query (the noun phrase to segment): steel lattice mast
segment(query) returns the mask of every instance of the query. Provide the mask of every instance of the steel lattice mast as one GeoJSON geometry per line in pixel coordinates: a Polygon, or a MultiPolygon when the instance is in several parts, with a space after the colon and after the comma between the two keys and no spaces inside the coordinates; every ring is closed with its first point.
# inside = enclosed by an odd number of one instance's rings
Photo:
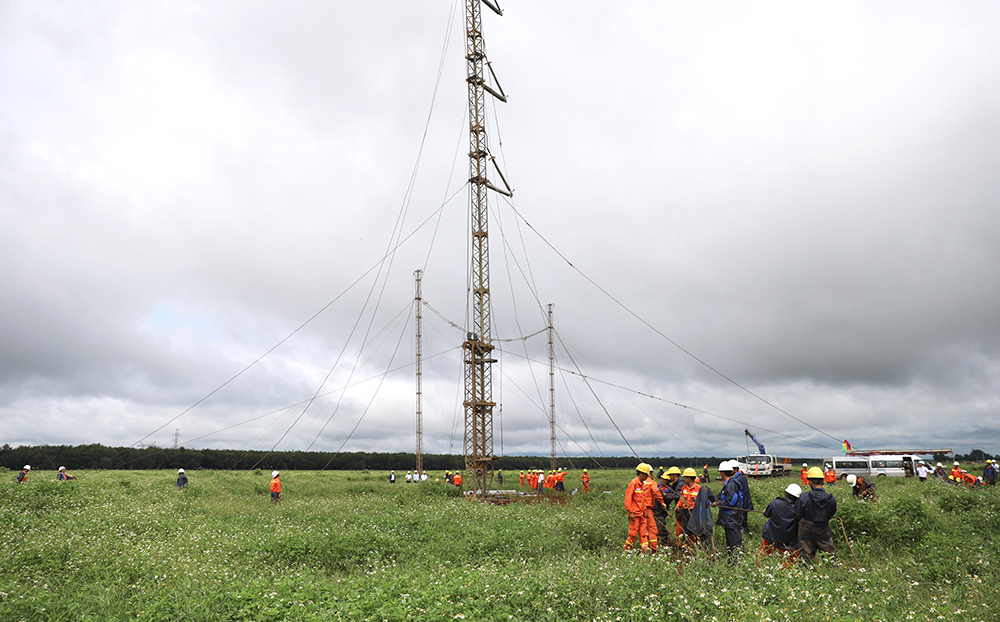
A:
{"type": "MultiPolygon", "coordinates": [[[[487,178],[487,162],[490,158],[486,130],[485,95],[489,94],[506,102],[502,90],[492,88],[485,82],[485,70],[489,68],[482,33],[480,0],[466,0],[466,49],[470,144],[469,156],[471,231],[471,330],[463,344],[464,360],[464,386],[465,432],[464,439],[465,469],[469,476],[468,487],[477,494],[485,495],[492,475],[492,463],[494,459],[492,377],[493,354],[490,297],[487,190],[492,189],[509,195],[509,191],[498,190],[487,178]]],[[[498,15],[502,12],[489,0],[481,0],[498,15]]]]}
{"type": "Polygon", "coordinates": [[[547,306],[548,314],[548,326],[547,326],[550,368],[549,380],[550,398],[550,413],[549,417],[550,433],[551,465],[552,470],[556,470],[556,462],[555,405],[555,390],[554,363],[555,359],[554,352],[554,330],[552,318],[554,305],[550,302],[547,306]]]}
{"type": "Polygon", "coordinates": [[[423,472],[422,459],[422,292],[422,270],[417,269],[414,273],[415,277],[415,347],[416,359],[415,363],[416,375],[416,472],[419,474],[423,472]]]}

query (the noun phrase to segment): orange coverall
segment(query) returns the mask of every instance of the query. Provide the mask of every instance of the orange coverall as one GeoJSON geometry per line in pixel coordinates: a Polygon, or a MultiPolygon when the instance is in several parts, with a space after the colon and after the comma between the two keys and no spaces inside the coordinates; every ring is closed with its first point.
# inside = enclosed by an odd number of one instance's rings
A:
{"type": "Polygon", "coordinates": [[[800,475],[801,481],[803,486],[806,487],[808,486],[808,480],[807,476],[808,470],[807,468],[802,468],[800,471],[800,475]]]}
{"type": "Polygon", "coordinates": [[[835,472],[833,469],[825,470],[824,477],[824,483],[836,483],[837,477],[835,472]]]}
{"type": "Polygon", "coordinates": [[[648,534],[646,523],[647,492],[641,480],[636,476],[628,485],[625,495],[624,502],[629,518],[629,530],[624,547],[625,551],[629,551],[637,538],[640,542],[641,550],[649,551],[648,534]]]}
{"type": "Polygon", "coordinates": [[[956,466],[951,469],[950,474],[954,479],[955,482],[958,483],[962,481],[963,476],[960,468],[956,466]]]}
{"type": "Polygon", "coordinates": [[[522,470],[519,475],[519,485],[522,489],[525,485],[525,474],[522,470]]]}
{"type": "Polygon", "coordinates": [[[589,473],[583,473],[580,477],[581,484],[583,493],[590,493],[590,477],[589,473]]]}
{"type": "Polygon", "coordinates": [[[653,504],[655,499],[666,507],[666,504],[657,484],[654,482],[652,477],[648,477],[643,485],[646,492],[647,504],[645,514],[649,546],[653,552],[657,552],[658,540],[658,529],[653,514],[653,504]]]}
{"type": "MultiPolygon", "coordinates": [[[[689,516],[689,512],[694,509],[695,504],[700,488],[699,484],[696,482],[690,485],[685,483],[682,487],[681,491],[681,495],[676,505],[677,510],[686,510],[687,512],[676,511],[677,531],[678,537],[687,532],[682,521],[689,516]]],[[[695,544],[697,541],[697,537],[692,535],[689,544],[695,544]]]]}
{"type": "Polygon", "coordinates": [[[456,486],[461,486],[462,484],[462,476],[457,473],[452,476],[454,477],[453,478],[452,483],[456,486]]]}

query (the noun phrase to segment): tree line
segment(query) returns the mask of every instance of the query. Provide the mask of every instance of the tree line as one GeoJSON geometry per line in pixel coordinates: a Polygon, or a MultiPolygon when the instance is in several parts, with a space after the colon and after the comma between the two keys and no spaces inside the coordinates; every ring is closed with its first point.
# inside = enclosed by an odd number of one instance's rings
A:
{"type": "MultiPolygon", "coordinates": [[[[0,467],[15,471],[30,463],[33,469],[54,470],[65,465],[69,470],[82,469],[122,470],[177,469],[247,470],[255,468],[285,470],[393,470],[405,472],[414,468],[416,457],[414,453],[330,452],[293,451],[271,452],[219,449],[201,449],[146,447],[113,447],[95,444],[73,446],[63,445],[12,446],[5,444],[0,449],[0,467]]],[[[576,470],[601,468],[618,469],[633,468],[637,462],[634,456],[596,458],[566,457],[556,459],[557,468],[576,470]]],[[[536,456],[505,456],[495,462],[495,468],[513,471],[551,468],[551,458],[536,456]]],[[[458,470],[464,466],[464,456],[452,454],[423,454],[423,468],[428,471],[458,470]]],[[[654,466],[689,465],[717,465],[721,458],[648,457],[643,459],[654,466]]]]}

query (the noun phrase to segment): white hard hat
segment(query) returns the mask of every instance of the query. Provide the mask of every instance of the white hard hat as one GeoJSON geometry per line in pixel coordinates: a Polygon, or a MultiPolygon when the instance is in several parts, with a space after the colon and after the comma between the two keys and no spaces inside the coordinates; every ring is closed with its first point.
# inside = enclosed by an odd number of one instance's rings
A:
{"type": "Polygon", "coordinates": [[[825,465],[827,469],[832,468],[831,464],[828,463],[825,465]]]}
{"type": "Polygon", "coordinates": [[[807,463],[803,463],[802,466],[803,467],[808,467],[808,464],[807,463]]]}
{"type": "Polygon", "coordinates": [[[954,462],[953,463],[954,466],[958,466],[960,462],[956,461],[954,462]]]}
{"type": "Polygon", "coordinates": [[[183,468],[179,468],[181,469],[178,469],[178,474],[182,474],[184,473],[184,469],[183,468]]]}
{"type": "Polygon", "coordinates": [[[938,467],[943,467],[942,463],[940,462],[939,462],[935,465],[938,467]]]}
{"type": "Polygon", "coordinates": [[[279,475],[279,471],[275,470],[273,471],[272,472],[272,477],[278,477],[279,475]]]}
{"type": "Polygon", "coordinates": [[[785,492],[797,498],[799,498],[801,494],[801,487],[797,484],[793,483],[786,487],[785,492]]]}
{"type": "Polygon", "coordinates": [[[727,460],[720,463],[718,469],[721,472],[731,472],[732,468],[730,461],[727,460]]]}
{"type": "Polygon", "coordinates": [[[61,471],[65,471],[66,469],[66,467],[62,466],[60,466],[58,470],[61,471]]]}
{"type": "Polygon", "coordinates": [[[31,469],[30,465],[26,465],[22,468],[24,468],[24,470],[29,470],[31,469]]]}
{"type": "Polygon", "coordinates": [[[852,486],[854,486],[857,480],[857,479],[856,475],[852,474],[848,474],[846,478],[847,482],[852,486]]]}

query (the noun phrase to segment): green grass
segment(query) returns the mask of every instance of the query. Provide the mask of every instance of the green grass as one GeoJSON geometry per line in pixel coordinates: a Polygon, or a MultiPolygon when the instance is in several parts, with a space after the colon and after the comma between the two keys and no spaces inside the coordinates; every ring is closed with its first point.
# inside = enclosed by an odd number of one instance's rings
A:
{"type": "MultiPolygon", "coordinates": [[[[513,504],[501,507],[471,503],[441,482],[388,485],[387,474],[352,472],[283,472],[284,501],[276,507],[269,500],[267,475],[191,471],[188,491],[174,490],[174,473],[158,471],[76,473],[80,481],[57,484],[53,472],[32,472],[28,485],[5,484],[0,517],[7,530],[0,549],[0,620],[456,620],[939,620],[995,620],[997,573],[1000,568],[1000,497],[996,490],[963,490],[939,483],[880,478],[878,504],[855,503],[844,483],[832,487],[861,567],[856,565],[837,528],[842,567],[825,562],[812,569],[783,569],[772,559],[757,566],[752,555],[734,564],[705,555],[691,559],[621,554],[627,524],[621,499],[630,472],[593,472],[592,495],[566,495],[567,504],[513,504]]],[[[762,510],[792,479],[751,483],[756,506],[762,510]]],[[[748,550],[756,552],[764,517],[752,514],[748,550]]]]}

